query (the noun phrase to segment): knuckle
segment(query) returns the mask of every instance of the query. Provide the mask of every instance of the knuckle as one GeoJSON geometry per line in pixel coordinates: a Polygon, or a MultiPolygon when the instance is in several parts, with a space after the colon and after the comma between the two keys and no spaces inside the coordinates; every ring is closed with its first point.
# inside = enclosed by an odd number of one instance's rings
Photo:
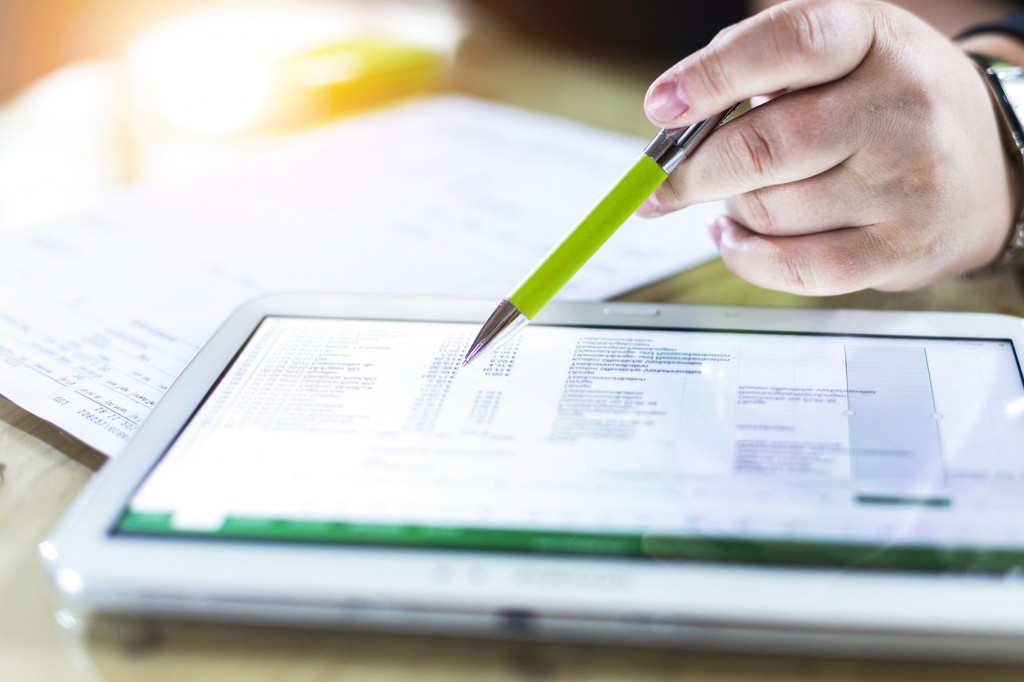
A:
{"type": "Polygon", "coordinates": [[[858,259],[840,250],[836,250],[811,254],[803,251],[788,250],[779,254],[777,265],[777,271],[786,291],[806,296],[829,296],[847,293],[864,288],[861,284],[864,274],[858,266],[858,259]]]}
{"type": "Polygon", "coordinates": [[[715,43],[697,54],[691,76],[696,78],[696,84],[698,89],[703,92],[703,98],[698,95],[697,99],[707,99],[715,101],[730,101],[734,96],[735,88],[732,77],[722,58],[721,47],[728,42],[728,35],[721,39],[717,39],[715,43]]]}
{"type": "Polygon", "coordinates": [[[777,219],[769,206],[765,188],[742,194],[735,199],[738,211],[742,216],[741,222],[750,230],[766,236],[777,236],[781,234],[777,219]]]}
{"type": "Polygon", "coordinates": [[[780,6],[770,15],[774,31],[775,47],[784,63],[789,63],[813,61],[827,57],[830,42],[824,16],[827,11],[826,4],[787,4],[780,6]]]}
{"type": "Polygon", "coordinates": [[[812,295],[816,290],[812,267],[802,255],[792,252],[780,252],[777,267],[785,291],[802,295],[812,295]]]}
{"type": "Polygon", "coordinates": [[[738,175],[749,178],[751,177],[760,181],[769,177],[777,166],[772,145],[764,134],[752,125],[737,125],[735,130],[726,138],[726,142],[723,152],[725,156],[726,167],[738,175]]]}

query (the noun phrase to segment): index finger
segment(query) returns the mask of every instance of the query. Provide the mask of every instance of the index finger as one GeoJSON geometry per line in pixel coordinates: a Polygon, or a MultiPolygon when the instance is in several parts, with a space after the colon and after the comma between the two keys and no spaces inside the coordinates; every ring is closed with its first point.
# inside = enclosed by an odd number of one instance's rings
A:
{"type": "Polygon", "coordinates": [[[645,109],[652,122],[662,127],[673,128],[689,125],[709,117],[739,101],[772,92],[803,88],[833,81],[850,73],[862,62],[874,43],[877,4],[844,0],[796,0],[773,7],[721,32],[709,45],[688,57],[654,81],[646,96],[645,109]]]}

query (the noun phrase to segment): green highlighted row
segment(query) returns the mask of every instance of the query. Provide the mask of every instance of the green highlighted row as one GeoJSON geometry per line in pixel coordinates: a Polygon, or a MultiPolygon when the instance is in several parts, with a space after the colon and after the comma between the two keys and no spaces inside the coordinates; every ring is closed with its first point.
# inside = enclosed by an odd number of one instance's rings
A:
{"type": "Polygon", "coordinates": [[[128,535],[154,535],[205,538],[230,538],[243,540],[513,552],[519,553],[617,557],[656,560],[679,560],[917,570],[967,570],[985,572],[1005,572],[1024,568],[1024,549],[953,547],[917,545],[879,545],[744,538],[732,536],[661,536],[630,533],[588,533],[567,531],[349,523],[229,517],[218,530],[183,529],[173,525],[171,514],[157,514],[128,511],[117,525],[116,532],[128,535]]]}

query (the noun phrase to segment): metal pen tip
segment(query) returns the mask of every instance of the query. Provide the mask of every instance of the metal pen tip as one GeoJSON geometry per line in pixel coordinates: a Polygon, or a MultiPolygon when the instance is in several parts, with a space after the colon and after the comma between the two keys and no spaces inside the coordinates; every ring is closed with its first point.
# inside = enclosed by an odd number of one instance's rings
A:
{"type": "Polygon", "coordinates": [[[528,324],[529,319],[513,304],[507,299],[503,299],[485,322],[476,336],[464,358],[462,365],[464,367],[471,363],[475,358],[484,356],[495,350],[516,335],[522,328],[528,324]]]}
{"type": "Polygon", "coordinates": [[[482,345],[478,344],[473,346],[466,354],[463,361],[461,366],[463,367],[467,366],[480,351],[483,347],[482,345]]]}

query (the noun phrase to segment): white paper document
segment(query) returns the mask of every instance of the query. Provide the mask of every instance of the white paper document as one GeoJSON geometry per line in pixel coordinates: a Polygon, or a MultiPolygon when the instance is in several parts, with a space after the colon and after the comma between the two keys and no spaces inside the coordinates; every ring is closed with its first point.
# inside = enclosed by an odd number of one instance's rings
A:
{"type": "MultiPolygon", "coordinates": [[[[532,113],[459,97],[444,97],[401,106],[310,133],[257,156],[188,181],[132,189],[81,215],[5,233],[0,258],[0,394],[110,456],[117,455],[177,375],[230,312],[244,301],[264,294],[297,291],[467,296],[500,299],[570,229],[634,162],[646,141],[532,113]]],[[[562,299],[599,299],[621,293],[712,257],[715,249],[705,234],[705,221],[722,208],[711,203],[657,220],[630,219],[564,289],[562,299]]]]}

